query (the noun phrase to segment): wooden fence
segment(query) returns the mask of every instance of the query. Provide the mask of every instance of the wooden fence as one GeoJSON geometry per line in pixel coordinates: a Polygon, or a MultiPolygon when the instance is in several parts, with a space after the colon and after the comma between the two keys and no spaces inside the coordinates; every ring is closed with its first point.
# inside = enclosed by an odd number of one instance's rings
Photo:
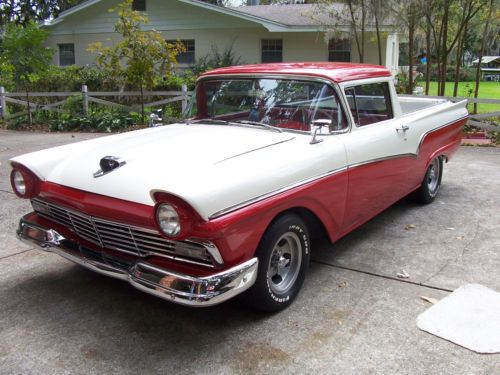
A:
{"type": "MultiPolygon", "coordinates": [[[[31,98],[37,98],[41,97],[50,98],[56,98],[56,101],[46,104],[40,104],[30,101],[30,107],[34,110],[41,110],[65,113],[60,107],[65,104],[68,98],[81,95],[83,115],[88,113],[89,103],[94,103],[110,107],[117,108],[124,111],[138,110],[139,105],[129,106],[103,99],[101,97],[113,97],[117,98],[130,97],[138,97],[142,94],[138,91],[128,92],[113,91],[107,92],[100,92],[88,91],[87,86],[83,85],[80,92],[33,92],[29,94],[31,98]]],[[[146,91],[143,93],[144,97],[163,97],[165,98],[144,104],[145,108],[156,107],[175,102],[181,102],[182,112],[186,109],[188,101],[192,93],[188,91],[184,84],[181,91],[146,91]]],[[[26,111],[9,114],[7,110],[7,103],[22,105],[27,106],[26,93],[17,92],[7,93],[3,87],[0,87],[0,107],[1,111],[0,115],[4,118],[14,118],[26,114],[26,111]]],[[[470,114],[469,124],[473,125],[485,130],[499,130],[498,126],[483,122],[486,119],[500,117],[500,111],[476,114],[470,114]]],[[[469,104],[473,103],[498,104],[500,109],[500,99],[494,99],[459,97],[419,96],[428,98],[445,99],[455,102],[463,100],[467,100],[469,104]]],[[[410,95],[401,95],[406,96],[415,97],[410,95]]]]}
{"type": "MultiPolygon", "coordinates": [[[[129,106],[108,100],[102,99],[102,97],[108,97],[120,98],[127,97],[140,97],[141,93],[138,91],[127,92],[115,91],[104,92],[88,91],[87,86],[83,85],[81,91],[73,92],[30,92],[30,109],[34,111],[40,110],[56,112],[62,113],[67,112],[60,107],[64,105],[70,97],[81,96],[82,106],[82,113],[87,115],[89,108],[89,103],[93,103],[119,109],[125,111],[139,110],[140,104],[129,106]],[[36,103],[36,99],[41,97],[46,98],[55,98],[54,102],[43,104],[36,103]]],[[[187,90],[187,86],[183,85],[181,91],[143,91],[143,97],[162,97],[164,98],[143,104],[145,108],[158,107],[167,104],[177,102],[181,102],[182,112],[186,109],[188,101],[192,93],[187,90]]],[[[0,87],[0,102],[1,116],[6,119],[13,118],[27,114],[27,110],[10,114],[7,108],[8,103],[27,106],[26,93],[18,92],[6,92],[4,87],[0,87]]]]}

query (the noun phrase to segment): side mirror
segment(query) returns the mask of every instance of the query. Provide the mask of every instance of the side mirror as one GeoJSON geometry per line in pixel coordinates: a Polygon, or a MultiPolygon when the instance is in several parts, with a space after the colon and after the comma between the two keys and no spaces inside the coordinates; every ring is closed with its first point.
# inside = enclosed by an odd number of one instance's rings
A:
{"type": "Polygon", "coordinates": [[[317,119],[313,121],[310,123],[311,132],[313,136],[310,142],[310,144],[315,144],[319,143],[323,141],[323,139],[317,139],[317,137],[318,133],[322,135],[322,128],[326,126],[326,127],[330,127],[332,123],[332,121],[328,119],[317,119]]]}

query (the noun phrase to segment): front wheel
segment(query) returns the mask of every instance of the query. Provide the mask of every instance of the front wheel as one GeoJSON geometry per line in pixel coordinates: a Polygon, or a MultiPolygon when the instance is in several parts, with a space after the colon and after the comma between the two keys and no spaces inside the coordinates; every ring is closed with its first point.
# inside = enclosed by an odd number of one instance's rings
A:
{"type": "Polygon", "coordinates": [[[259,268],[256,282],[243,296],[248,304],[257,309],[270,312],[280,311],[290,305],[297,295],[303,283],[310,259],[310,244],[309,235],[306,225],[300,217],[294,214],[286,214],[272,223],[265,233],[256,252],[259,262],[259,268]]]}
{"type": "Polygon", "coordinates": [[[441,157],[435,157],[430,164],[427,170],[423,180],[421,186],[415,191],[414,196],[418,202],[426,204],[433,202],[438,193],[441,185],[443,166],[443,161],[441,157]]]}

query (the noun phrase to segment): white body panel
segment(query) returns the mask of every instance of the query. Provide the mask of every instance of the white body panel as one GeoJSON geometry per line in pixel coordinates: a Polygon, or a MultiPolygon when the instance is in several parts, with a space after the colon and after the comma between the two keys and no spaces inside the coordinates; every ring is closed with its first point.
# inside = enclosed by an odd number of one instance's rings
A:
{"type": "Polygon", "coordinates": [[[29,168],[44,180],[85,191],[149,205],[155,205],[150,193],[157,190],[169,192],[185,200],[206,220],[216,212],[307,179],[313,178],[346,166],[344,147],[335,137],[328,137],[327,141],[316,145],[310,145],[310,134],[278,133],[270,130],[216,125],[191,125],[175,124],[102,138],[27,154],[13,159],[29,168]],[[116,156],[126,161],[125,165],[102,177],[94,178],[92,174],[98,170],[100,159],[109,155],[116,156]]]}

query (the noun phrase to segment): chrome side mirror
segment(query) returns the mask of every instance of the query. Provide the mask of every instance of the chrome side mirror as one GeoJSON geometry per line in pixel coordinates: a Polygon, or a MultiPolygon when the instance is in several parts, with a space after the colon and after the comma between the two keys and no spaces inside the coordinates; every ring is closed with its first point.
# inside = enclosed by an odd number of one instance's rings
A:
{"type": "Polygon", "coordinates": [[[319,143],[323,141],[323,139],[318,139],[317,137],[318,133],[320,134],[322,133],[322,129],[324,126],[328,126],[328,128],[331,126],[332,122],[330,119],[317,119],[313,121],[312,121],[310,125],[312,136],[312,140],[311,138],[310,144],[315,144],[319,143]]]}

